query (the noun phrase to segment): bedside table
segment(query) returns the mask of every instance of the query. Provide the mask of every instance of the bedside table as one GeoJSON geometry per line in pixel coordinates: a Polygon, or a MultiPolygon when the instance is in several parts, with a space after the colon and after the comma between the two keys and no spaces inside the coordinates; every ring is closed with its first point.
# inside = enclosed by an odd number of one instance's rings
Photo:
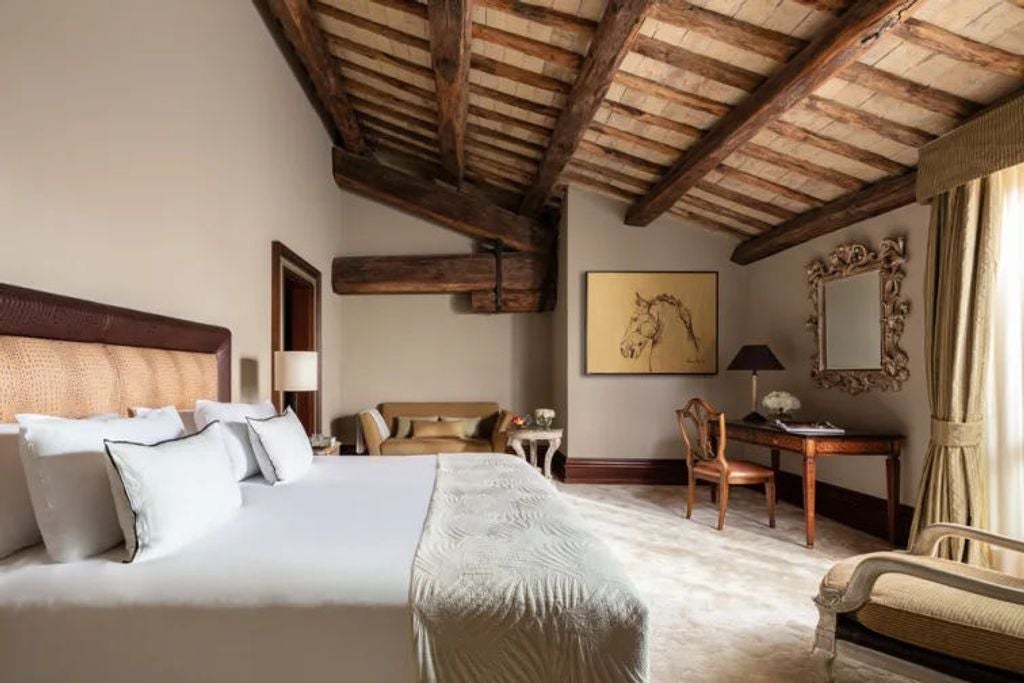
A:
{"type": "Polygon", "coordinates": [[[313,448],[313,452],[315,456],[336,456],[341,454],[341,445],[339,441],[332,446],[323,448],[313,448]]]}

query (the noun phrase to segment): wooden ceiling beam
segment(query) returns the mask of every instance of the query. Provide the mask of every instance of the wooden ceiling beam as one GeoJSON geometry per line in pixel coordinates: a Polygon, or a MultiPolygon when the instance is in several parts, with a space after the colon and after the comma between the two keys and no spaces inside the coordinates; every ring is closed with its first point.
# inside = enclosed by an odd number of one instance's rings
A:
{"type": "Polygon", "coordinates": [[[492,27],[485,24],[474,23],[472,31],[473,38],[519,52],[523,54],[541,59],[548,63],[572,70],[578,69],[582,61],[582,56],[576,52],[517,34],[492,27]]]}
{"type": "Polygon", "coordinates": [[[882,180],[858,192],[843,196],[829,203],[800,215],[794,219],[739,245],[733,252],[732,261],[745,265],[782,251],[798,244],[914,202],[915,194],[916,172],[903,175],[882,180]]]}
{"type": "Polygon", "coordinates": [[[340,76],[334,68],[321,29],[307,0],[256,0],[277,21],[285,38],[292,48],[293,52],[306,71],[317,97],[322,104],[335,128],[333,135],[348,151],[359,154],[366,152],[366,145],[356,117],[348,101],[340,76]]]}
{"type": "Polygon", "coordinates": [[[587,139],[582,139],[578,145],[578,149],[600,157],[616,163],[621,163],[653,175],[659,176],[666,171],[668,167],[662,164],[615,149],[600,144],[587,139]]]}
{"type": "Polygon", "coordinates": [[[659,21],[696,32],[736,48],[753,52],[783,63],[805,46],[806,41],[790,35],[751,24],[695,5],[685,0],[660,0],[652,11],[651,16],[659,21]]]}
{"type": "Polygon", "coordinates": [[[835,27],[814,40],[775,73],[760,87],[725,116],[690,150],[656,186],[627,212],[626,222],[631,225],[645,225],[667,209],[725,159],[756,135],[763,128],[853,62],[903,19],[918,0],[861,0],[842,16],[835,27]]]}
{"type": "Polygon", "coordinates": [[[536,180],[524,198],[521,213],[535,214],[545,203],[552,189],[577,148],[605,96],[614,76],[639,32],[653,0],[609,0],[602,18],[595,32],[588,52],[556,123],[547,150],[538,170],[536,180]]]}
{"type": "MultiPolygon", "coordinates": [[[[327,44],[341,50],[358,54],[376,63],[388,65],[433,82],[433,74],[431,69],[362,44],[340,36],[327,35],[327,44]]],[[[350,60],[335,54],[336,59],[345,62],[350,60]]]]}
{"type": "Polygon", "coordinates": [[[732,237],[738,237],[745,240],[751,236],[742,230],[734,226],[682,207],[675,206],[666,213],[674,216],[697,223],[716,232],[720,232],[728,235],[732,237]]]}
{"type": "Polygon", "coordinates": [[[794,218],[797,213],[770,203],[752,197],[748,194],[735,191],[715,183],[702,180],[696,184],[694,189],[699,190],[730,202],[737,205],[745,207],[763,214],[786,220],[794,218]]]}
{"type": "Polygon", "coordinates": [[[645,148],[672,159],[678,158],[683,151],[677,147],[633,133],[615,126],[594,121],[590,125],[589,130],[602,135],[624,141],[630,144],[645,148]]]}
{"type": "Polygon", "coordinates": [[[582,159],[574,157],[569,163],[568,168],[573,169],[573,168],[596,174],[629,186],[634,189],[639,193],[645,192],[650,183],[642,179],[614,169],[582,159]]]}
{"type": "Polygon", "coordinates": [[[908,170],[906,166],[874,152],[858,147],[832,137],[821,134],[784,121],[778,120],[768,125],[767,130],[788,139],[824,150],[847,159],[853,160],[881,171],[889,175],[896,175],[901,174],[908,170]]]}
{"type": "Polygon", "coordinates": [[[514,136],[497,129],[470,122],[467,126],[467,131],[477,137],[485,137],[531,151],[542,155],[546,147],[542,144],[527,140],[520,136],[514,136]]]}
{"type": "Polygon", "coordinates": [[[735,153],[770,164],[784,170],[800,174],[809,179],[823,182],[847,191],[856,191],[864,187],[868,183],[856,177],[800,158],[785,154],[764,146],[748,142],[735,153]]]}
{"type": "Polygon", "coordinates": [[[344,73],[349,71],[382,83],[398,91],[416,96],[423,102],[435,102],[435,91],[423,88],[364,66],[355,62],[339,60],[339,65],[344,73]]]}
{"type": "Polygon", "coordinates": [[[631,201],[637,197],[639,193],[629,191],[614,185],[606,181],[598,179],[577,170],[568,169],[563,172],[562,177],[572,183],[589,187],[616,198],[631,201]]]}
{"type": "Polygon", "coordinates": [[[472,68],[494,76],[510,80],[550,92],[562,94],[568,93],[572,88],[571,84],[556,78],[534,71],[517,67],[474,52],[471,62],[472,68]]]}
{"type": "Polygon", "coordinates": [[[632,46],[632,51],[649,58],[720,83],[748,92],[754,91],[765,81],[765,77],[755,72],[643,35],[638,35],[632,46]]]}
{"type": "Polygon", "coordinates": [[[464,139],[465,126],[469,108],[469,77],[472,36],[472,0],[432,0],[428,5],[429,41],[431,60],[435,81],[438,133],[441,161],[445,179],[458,188],[462,181],[465,160],[464,139]]]}
{"type": "Polygon", "coordinates": [[[508,247],[529,253],[542,253],[550,250],[553,234],[531,218],[508,212],[471,194],[395,170],[335,147],[333,151],[333,167],[335,180],[339,186],[358,193],[479,240],[500,242],[508,247]]]}
{"type": "Polygon", "coordinates": [[[620,70],[614,76],[614,82],[658,97],[665,100],[693,110],[712,114],[716,116],[721,116],[727,113],[732,108],[727,104],[705,97],[666,86],[662,83],[620,70]]]}
{"type": "Polygon", "coordinates": [[[525,111],[552,119],[556,119],[560,112],[558,108],[497,90],[475,83],[470,82],[470,92],[475,95],[508,105],[525,111]]]}
{"type": "Polygon", "coordinates": [[[1000,48],[975,41],[932,24],[911,18],[896,28],[894,35],[904,40],[945,55],[960,62],[977,66],[983,69],[1020,80],[1024,71],[1024,55],[1013,53],[1000,48]]]}
{"type": "Polygon", "coordinates": [[[914,82],[860,62],[854,62],[838,74],[839,78],[874,91],[880,94],[909,103],[924,109],[958,119],[971,115],[980,109],[982,105],[962,97],[922,84],[914,82]]]}
{"type": "Polygon", "coordinates": [[[701,209],[708,213],[727,218],[748,228],[758,234],[772,228],[773,224],[713,202],[688,194],[680,200],[681,205],[701,209]]]}
{"type": "Polygon", "coordinates": [[[840,12],[846,9],[854,0],[792,0],[801,5],[807,6],[820,11],[829,12],[840,12]]]}
{"type": "Polygon", "coordinates": [[[544,290],[525,290],[503,289],[501,296],[501,305],[499,309],[495,304],[495,292],[491,290],[475,291],[470,294],[471,312],[476,313],[526,313],[541,312],[553,310],[554,304],[553,297],[545,294],[544,290]]]}
{"type": "MultiPolygon", "coordinates": [[[[341,9],[324,2],[316,1],[315,6],[316,10],[326,16],[394,42],[422,51],[430,53],[430,44],[428,40],[419,37],[390,27],[386,25],[341,9]]],[[[336,37],[342,37],[332,32],[328,31],[330,35],[336,37]]]]}
{"type": "Polygon", "coordinates": [[[606,98],[601,105],[612,112],[629,118],[639,123],[651,125],[693,138],[698,138],[704,131],[692,125],[656,114],[606,98]]]}
{"type": "Polygon", "coordinates": [[[542,6],[516,0],[478,0],[481,5],[498,10],[517,17],[556,29],[573,32],[580,35],[589,36],[596,30],[598,23],[586,18],[547,8],[542,6]]]}
{"type": "MultiPolygon", "coordinates": [[[[368,294],[464,293],[495,288],[497,277],[496,257],[489,253],[414,256],[369,256],[337,257],[332,260],[332,288],[338,295],[368,294]]],[[[511,252],[502,255],[502,286],[518,290],[541,289],[544,285],[547,273],[548,258],[541,255],[511,252]]]]}
{"type": "Polygon", "coordinates": [[[841,123],[873,132],[878,135],[915,149],[935,139],[936,135],[922,129],[907,125],[834,101],[812,95],[801,103],[800,107],[841,123]]]}
{"type": "Polygon", "coordinates": [[[761,177],[721,163],[714,170],[725,177],[746,185],[776,194],[789,200],[810,207],[825,205],[826,201],[817,197],[791,188],[761,177]]]}

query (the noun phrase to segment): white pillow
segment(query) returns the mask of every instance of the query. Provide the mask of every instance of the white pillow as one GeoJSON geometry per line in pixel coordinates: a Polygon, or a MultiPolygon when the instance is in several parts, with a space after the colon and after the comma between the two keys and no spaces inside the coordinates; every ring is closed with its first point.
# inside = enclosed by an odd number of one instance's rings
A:
{"type": "Polygon", "coordinates": [[[41,542],[39,527],[36,522],[24,474],[24,470],[19,457],[19,433],[17,424],[2,424],[0,428],[0,559],[21,549],[41,542]]]}
{"type": "Polygon", "coordinates": [[[240,481],[259,472],[260,468],[249,440],[246,419],[250,417],[262,419],[274,416],[278,413],[269,400],[257,404],[225,403],[204,400],[197,400],[194,414],[196,429],[201,430],[210,423],[216,420],[222,423],[226,449],[233,463],[236,480],[240,481]]]}
{"type": "Polygon", "coordinates": [[[119,522],[124,536],[128,562],[169,553],[204,535],[229,519],[242,504],[241,493],[225,443],[220,422],[213,422],[195,434],[151,445],[109,440],[105,441],[107,455],[107,471],[119,522]]]}
{"type": "Polygon", "coordinates": [[[263,419],[248,418],[249,434],[256,457],[264,477],[272,484],[292,481],[302,477],[310,467],[314,457],[309,438],[300,420],[289,407],[283,414],[263,419]]]}
{"type": "MultiPolygon", "coordinates": [[[[187,435],[195,434],[198,430],[195,423],[195,414],[194,410],[180,410],[179,408],[178,412],[183,424],[185,433],[187,435]]],[[[157,409],[149,407],[133,407],[130,412],[134,416],[142,416],[157,409]]]]}
{"type": "Polygon", "coordinates": [[[184,432],[181,420],[173,406],[155,411],[143,417],[77,420],[31,415],[16,415],[20,428],[20,454],[36,520],[49,555],[56,562],[68,562],[99,554],[120,543],[122,539],[105,466],[104,439],[112,438],[151,443],[181,436],[184,432]]]}

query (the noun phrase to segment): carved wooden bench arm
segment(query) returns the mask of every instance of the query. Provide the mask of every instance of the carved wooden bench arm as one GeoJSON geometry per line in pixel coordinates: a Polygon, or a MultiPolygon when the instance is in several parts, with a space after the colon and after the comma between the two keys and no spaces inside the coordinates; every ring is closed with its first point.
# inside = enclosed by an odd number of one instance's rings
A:
{"type": "Polygon", "coordinates": [[[931,555],[940,541],[945,538],[953,536],[986,543],[1024,553],[1024,541],[999,534],[959,524],[942,523],[931,525],[920,531],[916,538],[910,553],[914,555],[931,555]]]}
{"type": "Polygon", "coordinates": [[[949,536],[956,536],[1024,552],[1024,543],[1008,537],[960,525],[948,524],[935,524],[921,531],[910,551],[898,551],[865,558],[855,567],[844,589],[822,586],[814,600],[821,616],[817,630],[815,648],[835,653],[836,614],[853,612],[864,606],[869,600],[876,581],[885,574],[902,574],[1013,604],[1024,605],[1024,589],[999,584],[924,564],[915,558],[930,556],[938,542],[949,536]]]}

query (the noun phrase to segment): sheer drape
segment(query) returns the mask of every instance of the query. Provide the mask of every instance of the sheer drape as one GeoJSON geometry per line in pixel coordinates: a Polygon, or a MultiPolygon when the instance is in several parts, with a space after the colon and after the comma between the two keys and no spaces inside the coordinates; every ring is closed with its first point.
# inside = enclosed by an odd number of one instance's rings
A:
{"type": "MultiPolygon", "coordinates": [[[[989,489],[990,527],[993,531],[1024,539],[1024,164],[995,174],[993,189],[1001,199],[1000,244],[995,285],[990,307],[990,339],[985,401],[985,447],[989,489]]],[[[993,548],[993,563],[997,569],[1024,576],[1024,556],[993,548]]]]}

